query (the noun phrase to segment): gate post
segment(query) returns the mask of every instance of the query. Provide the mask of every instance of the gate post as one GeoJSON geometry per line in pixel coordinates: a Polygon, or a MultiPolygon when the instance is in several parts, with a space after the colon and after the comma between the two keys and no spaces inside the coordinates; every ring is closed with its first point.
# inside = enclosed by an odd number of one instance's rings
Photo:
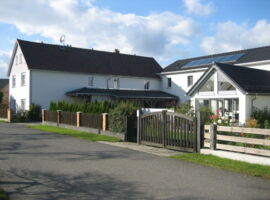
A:
{"type": "Polygon", "coordinates": [[[137,143],[140,144],[141,143],[140,138],[141,130],[140,132],[141,128],[140,130],[141,126],[140,128],[141,124],[141,121],[140,123],[141,118],[140,114],[141,116],[141,111],[139,108],[137,111],[137,143]]]}
{"type": "Polygon", "coordinates": [[[197,152],[200,153],[201,145],[201,120],[200,111],[198,111],[197,114],[197,125],[196,123],[197,129],[197,152]]]}
{"type": "Polygon", "coordinates": [[[166,122],[167,124],[166,120],[167,122],[166,117],[167,111],[165,110],[163,110],[162,113],[162,141],[163,147],[166,147],[166,122]]]}
{"type": "Polygon", "coordinates": [[[217,142],[216,138],[217,130],[217,125],[215,124],[211,124],[210,127],[210,131],[209,129],[210,133],[210,149],[212,150],[216,150],[216,140],[217,142]]]}

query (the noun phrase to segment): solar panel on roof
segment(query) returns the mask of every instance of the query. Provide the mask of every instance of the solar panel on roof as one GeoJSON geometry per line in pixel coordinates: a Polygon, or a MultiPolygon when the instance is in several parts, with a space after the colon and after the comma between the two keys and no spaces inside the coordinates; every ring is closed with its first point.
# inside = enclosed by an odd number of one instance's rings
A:
{"type": "Polygon", "coordinates": [[[216,57],[202,59],[196,60],[191,61],[184,65],[182,68],[187,68],[197,66],[201,66],[209,64],[213,62],[228,62],[235,61],[241,58],[245,53],[239,53],[237,54],[233,54],[224,56],[220,56],[216,57]]]}

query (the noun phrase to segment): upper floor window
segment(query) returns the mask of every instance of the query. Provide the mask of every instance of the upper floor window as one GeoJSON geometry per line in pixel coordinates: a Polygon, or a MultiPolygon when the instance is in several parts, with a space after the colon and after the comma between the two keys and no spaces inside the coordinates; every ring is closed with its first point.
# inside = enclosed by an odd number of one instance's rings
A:
{"type": "Polygon", "coordinates": [[[234,91],[236,90],[234,86],[226,80],[226,78],[219,73],[218,74],[218,90],[221,91],[234,91]]]}
{"type": "Polygon", "coordinates": [[[19,56],[19,64],[22,64],[22,52],[19,56]]]}
{"type": "Polygon", "coordinates": [[[88,77],[88,85],[89,87],[93,87],[94,85],[94,77],[88,77]]]}
{"type": "Polygon", "coordinates": [[[187,79],[187,83],[188,87],[193,85],[193,76],[188,76],[187,79]]]}
{"type": "Polygon", "coordinates": [[[16,86],[16,76],[14,74],[12,77],[12,87],[15,88],[16,86]]]}
{"type": "Polygon", "coordinates": [[[172,84],[172,82],[171,78],[167,78],[167,87],[170,88],[171,88],[172,84]]]}
{"type": "Polygon", "coordinates": [[[15,60],[16,65],[18,65],[18,55],[16,55],[15,60]]]}
{"type": "Polygon", "coordinates": [[[147,81],[144,83],[144,89],[147,90],[149,89],[150,83],[151,82],[147,81]]]}
{"type": "Polygon", "coordinates": [[[26,84],[26,73],[24,72],[22,73],[21,74],[21,86],[25,86],[26,84]]]}
{"type": "Polygon", "coordinates": [[[115,78],[114,81],[114,88],[117,89],[119,88],[119,78],[115,78]]]}

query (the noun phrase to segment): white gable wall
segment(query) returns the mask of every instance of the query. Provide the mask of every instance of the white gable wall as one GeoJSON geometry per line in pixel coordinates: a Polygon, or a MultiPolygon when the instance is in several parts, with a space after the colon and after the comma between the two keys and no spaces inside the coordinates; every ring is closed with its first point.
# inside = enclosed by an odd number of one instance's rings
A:
{"type": "Polygon", "coordinates": [[[32,78],[31,85],[32,83],[31,94],[31,102],[38,104],[42,106],[42,108],[48,108],[50,101],[55,101],[64,100],[71,101],[75,99],[70,98],[65,95],[66,92],[84,87],[88,87],[88,77],[94,77],[94,84],[93,88],[100,88],[107,89],[107,81],[109,81],[109,88],[112,89],[114,88],[114,79],[117,78],[119,79],[119,89],[125,89],[144,90],[144,84],[146,81],[150,81],[150,90],[159,90],[160,86],[160,80],[153,78],[145,78],[135,77],[102,75],[90,74],[86,74],[63,72],[50,71],[40,70],[31,70],[32,78]]]}
{"type": "Polygon", "coordinates": [[[22,52],[19,46],[18,47],[16,53],[15,51],[14,61],[11,69],[9,83],[9,95],[10,107],[15,110],[20,110],[21,108],[21,100],[25,98],[25,108],[28,109],[30,104],[30,71],[27,66],[26,62],[22,54],[22,62],[21,64],[19,61],[20,55],[22,52]],[[25,86],[21,86],[21,74],[25,72],[25,86]],[[15,74],[16,80],[16,85],[13,89],[12,84],[12,78],[15,74]],[[18,64],[16,64],[16,55],[18,58],[18,64]]]}

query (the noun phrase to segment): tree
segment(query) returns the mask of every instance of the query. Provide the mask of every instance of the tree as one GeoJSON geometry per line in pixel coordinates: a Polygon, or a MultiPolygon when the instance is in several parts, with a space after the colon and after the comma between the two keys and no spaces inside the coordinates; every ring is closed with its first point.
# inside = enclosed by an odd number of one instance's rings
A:
{"type": "Polygon", "coordinates": [[[3,98],[4,94],[3,96],[3,92],[0,92],[0,106],[2,104],[3,98]]]}

